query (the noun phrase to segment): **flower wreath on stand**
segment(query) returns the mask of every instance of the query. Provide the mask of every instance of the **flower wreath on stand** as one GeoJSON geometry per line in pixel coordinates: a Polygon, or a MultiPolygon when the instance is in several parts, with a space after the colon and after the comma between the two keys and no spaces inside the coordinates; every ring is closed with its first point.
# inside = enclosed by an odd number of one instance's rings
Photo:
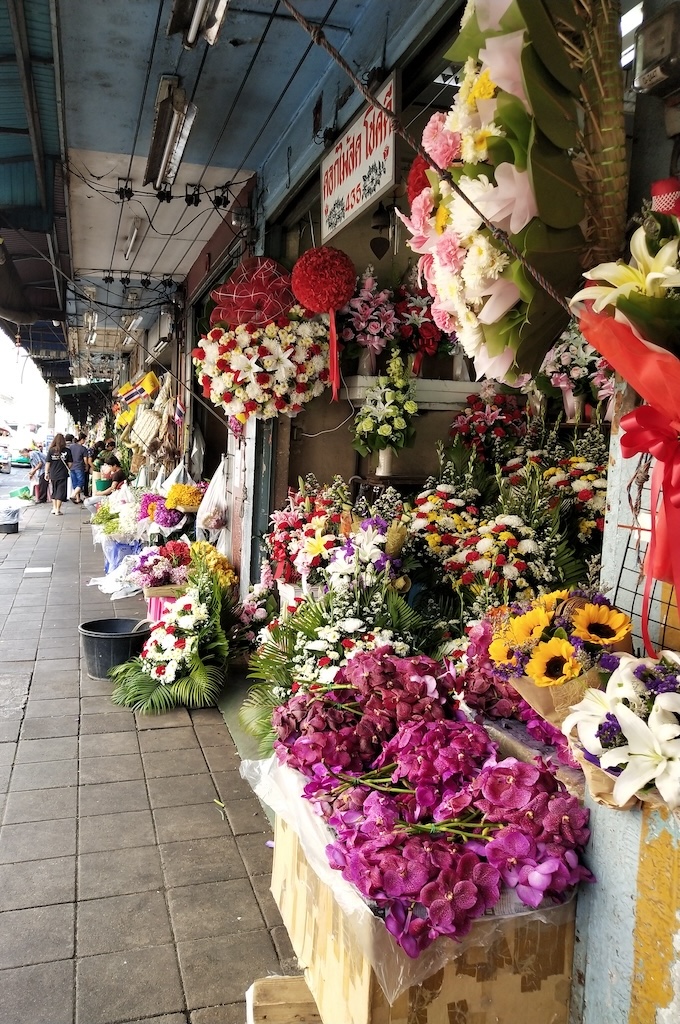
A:
{"type": "Polygon", "coordinates": [[[307,402],[322,394],[330,382],[329,363],[328,326],[323,320],[309,319],[305,309],[294,304],[288,277],[282,285],[282,274],[272,260],[265,260],[265,269],[257,262],[250,274],[242,273],[234,296],[227,292],[227,284],[212,294],[218,303],[211,316],[212,327],[191,354],[204,397],[224,411],[234,432],[251,417],[270,419],[282,413],[294,417],[307,402]],[[229,318],[227,322],[216,323],[216,316],[229,318]],[[274,291],[273,298],[265,292],[270,284],[274,291]]]}

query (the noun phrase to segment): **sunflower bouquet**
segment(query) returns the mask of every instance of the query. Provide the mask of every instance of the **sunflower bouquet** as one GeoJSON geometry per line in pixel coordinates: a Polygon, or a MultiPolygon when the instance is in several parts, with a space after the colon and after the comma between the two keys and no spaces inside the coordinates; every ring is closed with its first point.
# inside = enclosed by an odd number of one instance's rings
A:
{"type": "Polygon", "coordinates": [[[525,700],[548,721],[557,726],[561,725],[569,707],[580,699],[587,687],[599,687],[600,678],[597,666],[603,654],[628,648],[630,644],[631,622],[628,616],[614,608],[604,595],[598,592],[558,590],[541,596],[524,606],[513,606],[503,613],[496,613],[493,622],[494,630],[487,654],[497,676],[511,682],[525,700]]]}

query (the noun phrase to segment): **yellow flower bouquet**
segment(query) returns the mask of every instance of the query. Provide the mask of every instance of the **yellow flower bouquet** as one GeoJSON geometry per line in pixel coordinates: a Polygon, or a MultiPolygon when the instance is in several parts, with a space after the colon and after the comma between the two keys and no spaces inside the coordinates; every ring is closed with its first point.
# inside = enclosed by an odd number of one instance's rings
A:
{"type": "Polygon", "coordinates": [[[602,594],[578,590],[570,591],[562,590],[540,596],[526,606],[514,606],[494,615],[494,635],[489,647],[489,658],[496,673],[510,683],[540,716],[558,728],[573,704],[581,700],[586,689],[600,687],[600,677],[597,666],[603,653],[631,649],[631,622],[628,616],[614,608],[602,594]]]}
{"type": "Polygon", "coordinates": [[[191,552],[192,564],[203,563],[207,568],[217,579],[221,587],[226,590],[236,587],[238,583],[238,577],[228,558],[224,556],[211,544],[205,541],[197,541],[191,544],[191,552]]]}
{"type": "Polygon", "coordinates": [[[204,491],[194,485],[189,484],[173,483],[169,489],[165,503],[167,508],[193,509],[197,509],[201,502],[204,491]]]}

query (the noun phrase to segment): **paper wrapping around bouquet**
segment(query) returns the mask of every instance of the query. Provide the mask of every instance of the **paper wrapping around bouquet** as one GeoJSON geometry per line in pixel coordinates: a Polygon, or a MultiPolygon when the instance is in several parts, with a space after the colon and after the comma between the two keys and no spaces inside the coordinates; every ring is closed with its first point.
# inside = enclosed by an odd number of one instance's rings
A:
{"type": "Polygon", "coordinates": [[[514,677],[509,680],[511,684],[525,701],[545,720],[559,730],[572,707],[582,700],[587,689],[600,687],[600,677],[598,669],[594,668],[581,675],[560,685],[542,687],[535,684],[528,676],[514,677]]]}
{"type": "Polygon", "coordinates": [[[638,808],[644,803],[653,809],[667,808],[667,805],[656,789],[642,792],[632,797],[625,803],[620,805],[614,801],[613,793],[616,777],[595,764],[586,757],[582,749],[572,743],[571,752],[582,767],[588,789],[591,796],[596,803],[615,810],[626,811],[638,808]]]}

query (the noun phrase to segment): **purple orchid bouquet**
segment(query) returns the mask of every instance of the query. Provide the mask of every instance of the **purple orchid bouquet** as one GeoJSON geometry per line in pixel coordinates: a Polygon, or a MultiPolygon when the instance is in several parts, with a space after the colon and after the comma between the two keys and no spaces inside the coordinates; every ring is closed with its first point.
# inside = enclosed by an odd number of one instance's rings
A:
{"type": "Polygon", "coordinates": [[[579,858],[589,837],[587,813],[544,764],[525,764],[513,758],[498,761],[498,749],[482,727],[465,719],[451,695],[451,681],[447,666],[426,657],[397,658],[387,649],[358,655],[337,673],[333,685],[297,694],[273,714],[278,758],[310,779],[303,792],[334,831],[335,839],[327,848],[328,862],[350,882],[384,919],[387,928],[408,955],[415,958],[441,935],[459,939],[468,933],[474,920],[490,912],[499,903],[503,889],[512,889],[521,904],[535,909],[545,900],[563,902],[577,883],[593,879],[579,858]]]}

